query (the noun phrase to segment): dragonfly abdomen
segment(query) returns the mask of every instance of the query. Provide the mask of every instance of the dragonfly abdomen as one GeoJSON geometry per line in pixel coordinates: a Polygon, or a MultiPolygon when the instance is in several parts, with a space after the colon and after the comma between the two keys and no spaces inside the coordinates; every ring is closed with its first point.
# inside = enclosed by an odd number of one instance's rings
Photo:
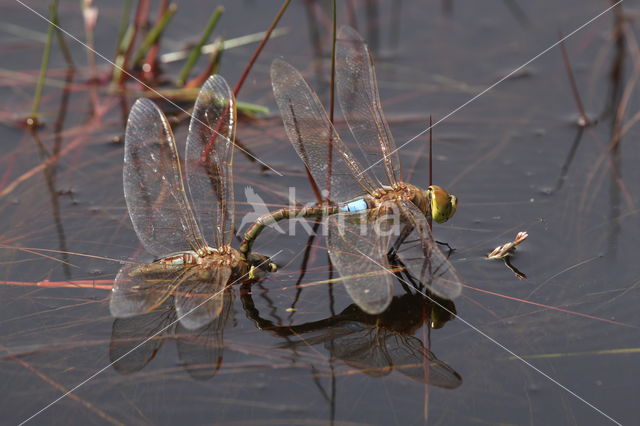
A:
{"type": "Polygon", "coordinates": [[[194,265],[200,263],[198,262],[199,256],[194,252],[179,252],[162,258],[157,260],[156,259],[156,263],[162,264],[173,265],[194,265]]]}
{"type": "Polygon", "coordinates": [[[342,212],[350,212],[350,213],[363,211],[371,208],[368,203],[366,198],[360,198],[355,200],[354,200],[340,206],[339,209],[342,212]]]}

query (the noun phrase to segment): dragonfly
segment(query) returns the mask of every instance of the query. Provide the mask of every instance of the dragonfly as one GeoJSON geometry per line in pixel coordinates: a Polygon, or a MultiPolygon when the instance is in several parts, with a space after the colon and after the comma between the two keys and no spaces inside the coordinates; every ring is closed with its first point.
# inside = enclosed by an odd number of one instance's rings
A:
{"type": "Polygon", "coordinates": [[[167,118],[155,103],[145,98],[137,100],[130,111],[125,133],[125,149],[123,175],[124,193],[129,215],[135,231],[145,250],[157,258],[151,263],[129,263],[121,268],[115,279],[110,300],[110,311],[115,318],[126,318],[152,311],[173,294],[176,313],[182,325],[189,329],[197,329],[209,323],[219,315],[223,306],[223,289],[235,281],[256,280],[277,269],[276,265],[266,256],[255,253],[244,255],[230,245],[234,236],[234,200],[232,164],[236,125],[236,103],[232,92],[223,77],[214,74],[204,83],[195,102],[186,143],[185,164],[186,183],[183,177],[175,139],[167,118]],[[201,226],[213,233],[215,240],[213,248],[205,238],[201,226]]]}
{"type": "Polygon", "coordinates": [[[271,65],[271,77],[274,95],[280,111],[288,138],[318,186],[329,190],[330,204],[283,209],[258,219],[246,232],[240,250],[247,253],[264,227],[283,219],[328,217],[328,247],[331,260],[342,277],[348,294],[367,313],[376,314],[384,311],[392,300],[393,268],[386,256],[390,248],[397,251],[407,269],[421,280],[436,295],[448,299],[456,298],[461,292],[461,280],[454,268],[433,240],[429,218],[439,223],[445,222],[456,213],[458,199],[439,186],[433,185],[424,190],[403,181],[397,149],[381,107],[373,60],[365,43],[355,30],[344,26],[339,32],[336,49],[336,87],[338,100],[344,117],[355,141],[356,151],[352,151],[338,134],[317,96],[297,69],[278,58],[271,65]],[[401,229],[393,239],[392,231],[397,226],[401,229]]]}
{"type": "Polygon", "coordinates": [[[142,370],[149,364],[161,349],[166,340],[175,340],[180,363],[191,377],[198,380],[211,379],[218,371],[222,364],[224,353],[224,329],[233,322],[233,308],[234,292],[227,288],[224,292],[221,312],[212,322],[194,330],[189,330],[180,322],[176,322],[177,317],[174,302],[169,297],[155,310],[132,317],[118,318],[113,321],[111,339],[109,347],[109,355],[113,368],[122,375],[128,375],[142,370]]]}
{"type": "Polygon", "coordinates": [[[394,297],[389,307],[384,313],[377,315],[370,315],[354,304],[349,305],[342,312],[327,318],[295,325],[281,326],[261,317],[254,303],[250,292],[243,292],[241,297],[244,309],[248,317],[255,321],[258,328],[270,332],[284,339],[277,347],[290,349],[298,354],[301,349],[321,344],[335,358],[340,360],[349,366],[373,377],[383,377],[395,370],[414,380],[442,388],[453,389],[461,385],[463,379],[455,370],[436,356],[415,334],[427,319],[432,329],[434,324],[439,328],[452,318],[449,314],[456,309],[454,303],[443,299],[436,299],[438,304],[432,303],[419,293],[409,293],[394,297]]]}

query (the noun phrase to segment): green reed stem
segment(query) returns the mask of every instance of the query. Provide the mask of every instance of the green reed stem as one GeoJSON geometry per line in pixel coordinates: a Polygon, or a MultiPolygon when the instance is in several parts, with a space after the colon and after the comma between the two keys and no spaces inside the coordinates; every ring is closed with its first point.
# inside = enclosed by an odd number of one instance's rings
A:
{"type": "Polygon", "coordinates": [[[269,113],[269,108],[264,106],[245,102],[240,101],[236,101],[237,110],[245,114],[250,115],[265,115],[269,113]]]}
{"type": "Polygon", "coordinates": [[[208,74],[212,75],[216,73],[223,55],[224,49],[224,40],[222,37],[218,37],[214,42],[214,49],[210,55],[210,63],[208,67],[208,74]]]}
{"type": "Polygon", "coordinates": [[[52,14],[51,21],[54,26],[56,30],[57,40],[68,68],[69,69],[74,69],[75,67],[71,54],[65,39],[64,34],[61,30],[59,24],[57,5],[57,0],[53,3],[56,3],[56,7],[52,9],[52,14]]]}
{"type": "Polygon", "coordinates": [[[223,48],[224,42],[222,38],[218,37],[213,43],[215,48],[209,57],[209,61],[207,66],[200,75],[197,76],[185,83],[182,87],[186,88],[199,87],[204,83],[209,76],[215,74],[219,66],[220,61],[222,57],[223,48]]]}
{"type": "Polygon", "coordinates": [[[123,40],[127,31],[132,5],[132,0],[124,0],[123,9],[120,19],[118,32],[118,36],[116,44],[116,53],[118,53],[123,40]]]}
{"type": "Polygon", "coordinates": [[[223,6],[218,6],[211,16],[207,25],[199,41],[190,52],[187,61],[182,69],[176,82],[176,85],[180,87],[184,85],[191,71],[202,53],[202,48],[206,43],[217,24],[224,10],[223,6]]]}
{"type": "Polygon", "coordinates": [[[141,31],[147,20],[150,4],[150,0],[139,0],[134,15],[133,21],[128,28],[124,36],[116,54],[115,64],[113,72],[112,84],[115,86],[123,86],[125,81],[124,75],[126,75],[129,62],[137,35],[141,31]]]}
{"type": "Polygon", "coordinates": [[[172,3],[164,13],[160,19],[149,32],[138,50],[133,57],[133,62],[134,66],[140,66],[150,48],[155,44],[170,22],[177,10],[177,3],[172,3]]]}
{"type": "Polygon", "coordinates": [[[126,54],[129,45],[133,42],[133,38],[135,33],[134,24],[130,24],[124,34],[118,47],[118,51],[114,62],[114,66],[112,80],[112,84],[116,85],[120,82],[123,69],[125,65],[126,59],[126,54]]]}
{"type": "Polygon", "coordinates": [[[42,92],[44,87],[51,52],[53,35],[55,27],[54,21],[58,4],[57,0],[54,0],[50,6],[51,22],[48,28],[46,41],[44,50],[42,55],[40,72],[35,91],[34,96],[31,114],[29,120],[31,125],[36,126],[38,122],[37,118],[41,101],[42,92]]]}

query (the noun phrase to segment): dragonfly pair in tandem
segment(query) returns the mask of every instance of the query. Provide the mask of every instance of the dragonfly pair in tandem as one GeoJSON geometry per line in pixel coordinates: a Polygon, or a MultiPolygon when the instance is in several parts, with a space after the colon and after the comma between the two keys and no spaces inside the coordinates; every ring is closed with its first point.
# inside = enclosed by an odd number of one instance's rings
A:
{"type": "Polygon", "coordinates": [[[344,280],[346,290],[357,305],[369,314],[380,314],[390,305],[393,294],[393,281],[397,263],[438,296],[451,300],[459,295],[462,285],[458,274],[434,241],[428,219],[443,222],[455,215],[457,199],[436,185],[423,190],[402,180],[397,150],[381,108],[373,62],[365,43],[353,29],[342,28],[337,46],[337,70],[336,83],[339,102],[358,149],[357,157],[340,138],[316,95],[295,68],[281,60],[274,61],[271,71],[273,89],[289,139],[318,185],[328,187],[331,201],[324,206],[282,210],[261,218],[248,229],[238,252],[232,248],[234,209],[232,162],[236,120],[233,94],[222,77],[213,75],[204,85],[195,104],[186,145],[186,186],[183,180],[175,141],[166,118],[153,102],[142,98],[132,107],[125,137],[124,189],[129,213],[138,237],[149,253],[162,257],[150,264],[128,264],[121,269],[115,280],[110,308],[115,317],[127,317],[147,312],[158,306],[180,287],[175,297],[176,310],[184,325],[191,329],[203,326],[216,317],[221,310],[222,290],[231,282],[255,279],[277,267],[264,256],[251,252],[251,246],[263,228],[278,220],[297,217],[328,217],[328,243],[330,257],[344,280]],[[215,230],[216,248],[209,247],[198,223],[215,230]]]}
{"type": "Polygon", "coordinates": [[[222,76],[214,75],[204,84],[195,103],[186,144],[185,166],[186,186],[183,179],[176,143],[167,119],[158,107],[149,99],[139,99],[131,109],[126,129],[123,178],[125,199],[133,226],[144,248],[158,259],[149,264],[129,263],[122,267],[114,282],[110,304],[111,313],[118,318],[130,317],[149,312],[159,306],[173,294],[177,316],[184,327],[194,330],[211,323],[223,309],[224,289],[234,282],[256,280],[268,272],[275,271],[276,267],[267,257],[254,253],[245,256],[230,246],[234,233],[234,196],[232,174],[233,151],[236,127],[236,107],[233,94],[222,76]],[[215,234],[215,246],[211,247],[203,235],[202,228],[215,234]]]}
{"type": "Polygon", "coordinates": [[[381,108],[373,61],[365,43],[353,29],[344,26],[339,33],[336,50],[336,82],[337,96],[344,117],[356,143],[355,154],[339,136],[317,96],[297,70],[283,60],[275,60],[271,68],[272,87],[289,139],[318,186],[329,190],[330,202],[324,206],[283,209],[261,218],[247,231],[240,251],[248,253],[253,242],[265,227],[279,220],[303,217],[328,217],[328,247],[331,260],[342,277],[347,291],[356,304],[369,314],[379,314],[389,306],[393,295],[394,266],[389,255],[395,253],[405,268],[435,294],[446,299],[453,299],[461,293],[461,278],[435,243],[428,218],[441,223],[452,217],[456,212],[457,198],[436,185],[423,190],[402,180],[399,158],[396,146],[381,108]]]}

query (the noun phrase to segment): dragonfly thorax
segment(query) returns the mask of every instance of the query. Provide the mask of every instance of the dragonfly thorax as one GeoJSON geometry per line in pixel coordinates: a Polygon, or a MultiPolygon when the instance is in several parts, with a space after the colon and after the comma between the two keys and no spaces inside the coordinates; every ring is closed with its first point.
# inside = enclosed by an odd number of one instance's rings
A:
{"type": "Polygon", "coordinates": [[[406,201],[414,203],[425,215],[429,213],[428,209],[429,205],[424,191],[411,184],[401,182],[392,186],[384,186],[381,188],[376,190],[372,195],[374,207],[378,207],[389,202],[406,201]]]}
{"type": "Polygon", "coordinates": [[[235,267],[241,262],[242,256],[236,250],[231,247],[227,246],[215,249],[211,248],[211,251],[207,255],[203,256],[202,265],[221,265],[235,267]]]}

